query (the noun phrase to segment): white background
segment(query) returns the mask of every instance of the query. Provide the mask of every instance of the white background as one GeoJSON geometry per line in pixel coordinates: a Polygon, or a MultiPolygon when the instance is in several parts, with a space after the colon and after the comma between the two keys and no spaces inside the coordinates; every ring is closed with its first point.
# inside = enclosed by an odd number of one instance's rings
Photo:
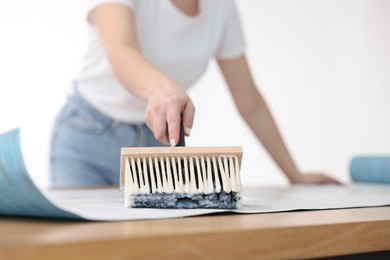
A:
{"type": "MultiPolygon", "coordinates": [[[[348,166],[351,158],[357,154],[390,154],[390,0],[277,0],[273,1],[257,0],[236,0],[240,12],[248,46],[247,55],[258,87],[266,99],[289,149],[299,168],[305,171],[320,170],[344,181],[348,181],[348,166]]],[[[31,173],[40,185],[47,185],[47,164],[50,130],[54,117],[63,103],[70,85],[80,68],[86,41],[86,26],[84,22],[83,1],[55,0],[0,0],[0,132],[22,126],[24,155],[31,173]]],[[[190,92],[197,109],[195,124],[191,137],[186,141],[190,145],[242,145],[244,152],[242,176],[244,184],[286,184],[286,179],[241,119],[233,106],[231,98],[215,65],[211,63],[207,72],[190,92]]]]}

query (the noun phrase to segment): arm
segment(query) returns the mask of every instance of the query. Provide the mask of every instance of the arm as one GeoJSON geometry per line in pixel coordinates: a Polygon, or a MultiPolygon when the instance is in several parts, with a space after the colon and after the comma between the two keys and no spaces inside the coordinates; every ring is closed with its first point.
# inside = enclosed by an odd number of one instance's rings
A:
{"type": "Polygon", "coordinates": [[[104,4],[99,6],[91,13],[90,18],[91,22],[97,27],[105,50],[115,76],[128,91],[139,98],[147,102],[147,108],[145,116],[146,123],[154,134],[156,139],[161,141],[167,144],[166,128],[167,124],[171,146],[174,146],[178,141],[181,120],[187,136],[192,126],[195,110],[192,101],[188,96],[176,83],[163,73],[156,68],[142,56],[138,43],[132,9],[120,4],[104,4]]]}
{"type": "Polygon", "coordinates": [[[232,94],[235,103],[241,115],[254,133],[264,146],[273,159],[285,174],[291,183],[339,183],[338,181],[319,173],[303,174],[298,170],[285,145],[274,121],[267,105],[263,98],[257,89],[251,75],[245,56],[230,60],[218,60],[218,63],[227,84],[232,94]]]}

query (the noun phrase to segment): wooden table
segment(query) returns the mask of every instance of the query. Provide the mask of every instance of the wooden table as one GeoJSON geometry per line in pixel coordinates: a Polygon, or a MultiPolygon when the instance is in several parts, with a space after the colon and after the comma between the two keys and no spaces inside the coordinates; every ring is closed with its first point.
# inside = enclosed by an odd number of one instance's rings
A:
{"type": "Polygon", "coordinates": [[[390,250],[390,207],[367,208],[258,214],[238,215],[234,214],[193,217],[173,219],[140,221],[114,222],[90,222],[0,217],[0,259],[70,259],[75,256],[85,259],[122,259],[133,258],[138,259],[142,257],[173,259],[178,258],[187,259],[232,258],[305,258],[322,257],[388,250],[390,250]]]}

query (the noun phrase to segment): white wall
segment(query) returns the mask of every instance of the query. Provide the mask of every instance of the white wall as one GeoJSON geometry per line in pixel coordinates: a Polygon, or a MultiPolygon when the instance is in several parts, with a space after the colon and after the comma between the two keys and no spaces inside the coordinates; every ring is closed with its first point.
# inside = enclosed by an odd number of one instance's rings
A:
{"type": "MultiPolygon", "coordinates": [[[[350,158],[357,153],[374,154],[390,153],[390,15],[390,0],[279,0],[275,1],[255,0],[237,0],[237,5],[241,14],[248,45],[247,55],[258,86],[268,102],[288,146],[298,166],[305,171],[322,170],[342,180],[348,180],[348,166],[350,158]]],[[[0,0],[0,132],[19,126],[23,129],[23,147],[29,169],[38,183],[43,185],[47,184],[47,160],[50,128],[54,117],[65,98],[68,87],[81,66],[81,61],[85,48],[85,27],[81,1],[51,0],[0,0]]],[[[284,184],[286,180],[238,115],[215,64],[211,63],[208,71],[190,93],[197,107],[197,114],[191,138],[187,141],[189,145],[242,145],[244,150],[242,173],[243,183],[284,184]]]]}

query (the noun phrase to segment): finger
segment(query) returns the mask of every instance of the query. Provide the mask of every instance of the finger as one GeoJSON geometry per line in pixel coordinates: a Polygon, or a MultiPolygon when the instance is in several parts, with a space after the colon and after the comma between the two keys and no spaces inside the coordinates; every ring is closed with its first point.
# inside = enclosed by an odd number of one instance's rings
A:
{"type": "Polygon", "coordinates": [[[330,183],[331,181],[331,184],[343,185],[344,184],[339,181],[335,179],[331,178],[330,183]]]}
{"type": "Polygon", "coordinates": [[[191,100],[191,99],[188,98],[188,100],[182,112],[182,122],[184,130],[186,136],[189,136],[192,128],[195,114],[195,108],[191,100]]]}
{"type": "Polygon", "coordinates": [[[328,176],[323,176],[323,178],[321,182],[321,183],[328,184],[341,184],[340,182],[335,179],[328,176]]]}
{"type": "Polygon", "coordinates": [[[146,117],[145,119],[145,123],[150,130],[150,131],[154,133],[153,128],[152,120],[150,118],[146,117]]]}
{"type": "Polygon", "coordinates": [[[153,127],[152,130],[154,134],[155,139],[165,144],[168,144],[168,139],[166,133],[167,126],[165,125],[167,124],[166,119],[163,113],[157,113],[153,115],[152,123],[153,127]]]}
{"type": "Polygon", "coordinates": [[[168,132],[169,144],[172,146],[176,146],[179,141],[180,135],[180,129],[181,117],[180,110],[179,108],[175,106],[176,107],[171,107],[168,111],[167,116],[168,132]]]}

